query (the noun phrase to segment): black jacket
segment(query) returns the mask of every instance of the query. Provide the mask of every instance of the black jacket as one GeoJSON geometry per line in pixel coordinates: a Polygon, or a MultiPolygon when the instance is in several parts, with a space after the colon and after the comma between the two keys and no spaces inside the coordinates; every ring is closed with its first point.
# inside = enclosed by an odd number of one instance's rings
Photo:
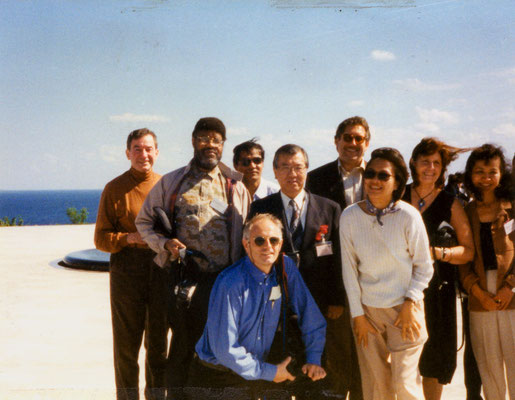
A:
{"type": "MultiPolygon", "coordinates": [[[[309,199],[302,245],[300,251],[300,259],[299,270],[305,282],[318,305],[322,313],[326,313],[328,305],[344,305],[345,297],[341,269],[341,261],[339,243],[339,231],[338,227],[341,210],[338,204],[328,199],[307,192],[309,199]],[[317,257],[316,248],[316,237],[321,225],[328,225],[328,231],[324,239],[332,242],[333,255],[317,257]]],[[[251,205],[248,219],[259,213],[271,213],[283,222],[283,244],[282,251],[288,253],[292,252],[291,236],[287,228],[287,220],[280,193],[279,192],[255,201],[251,205]]]]}

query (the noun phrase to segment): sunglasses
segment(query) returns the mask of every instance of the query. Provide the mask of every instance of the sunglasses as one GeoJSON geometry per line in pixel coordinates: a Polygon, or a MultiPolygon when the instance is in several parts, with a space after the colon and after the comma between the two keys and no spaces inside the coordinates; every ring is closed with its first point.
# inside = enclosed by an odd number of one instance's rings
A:
{"type": "Polygon", "coordinates": [[[367,137],[363,136],[354,135],[346,133],[344,134],[343,135],[343,140],[347,143],[352,143],[353,139],[356,143],[356,144],[360,144],[367,139],[365,138],[367,137]]]}
{"type": "Polygon", "coordinates": [[[254,243],[259,247],[263,246],[267,240],[268,240],[271,245],[275,247],[276,246],[281,242],[281,239],[277,237],[274,237],[264,238],[260,236],[259,236],[254,239],[254,243]]]}
{"type": "Polygon", "coordinates": [[[383,171],[378,172],[372,169],[366,169],[363,175],[365,179],[373,179],[377,177],[378,180],[385,182],[389,180],[389,179],[393,176],[383,171]]]}
{"type": "Polygon", "coordinates": [[[242,166],[247,167],[252,163],[253,163],[256,165],[262,164],[263,160],[261,157],[255,157],[253,158],[246,158],[242,159],[239,161],[242,166]]]}
{"type": "Polygon", "coordinates": [[[213,145],[218,146],[224,143],[224,139],[222,138],[213,137],[205,136],[196,136],[195,138],[199,143],[203,145],[207,145],[211,143],[213,143],[213,145]]]}

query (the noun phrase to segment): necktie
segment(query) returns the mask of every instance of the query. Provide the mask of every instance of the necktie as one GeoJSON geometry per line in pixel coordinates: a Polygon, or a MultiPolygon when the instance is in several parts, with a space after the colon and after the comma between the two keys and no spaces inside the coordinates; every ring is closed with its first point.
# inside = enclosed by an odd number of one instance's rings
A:
{"type": "Polygon", "coordinates": [[[296,204],[292,198],[289,203],[289,206],[293,208],[292,217],[290,223],[289,230],[291,234],[294,249],[292,250],[297,251],[301,248],[303,232],[302,225],[300,219],[300,211],[298,207],[297,202],[296,204]]]}

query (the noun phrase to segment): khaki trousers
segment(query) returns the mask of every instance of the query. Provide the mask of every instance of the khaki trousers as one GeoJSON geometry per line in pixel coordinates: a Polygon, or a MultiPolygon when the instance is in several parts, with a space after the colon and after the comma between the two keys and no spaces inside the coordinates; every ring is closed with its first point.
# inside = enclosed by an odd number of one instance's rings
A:
{"type": "Polygon", "coordinates": [[[504,310],[502,311],[494,311],[470,312],[470,330],[472,347],[476,358],[483,385],[483,389],[486,400],[506,400],[506,386],[508,386],[509,399],[515,400],[515,310],[504,310]]]}
{"type": "Polygon", "coordinates": [[[379,333],[368,335],[368,344],[366,348],[356,343],[362,379],[363,397],[366,400],[419,400],[424,398],[422,387],[422,380],[418,368],[418,364],[423,345],[427,338],[423,306],[423,302],[416,302],[415,307],[415,315],[417,322],[422,326],[420,336],[413,341],[404,341],[401,336],[401,328],[394,325],[402,306],[398,305],[391,308],[376,308],[363,305],[366,316],[379,333]]]}

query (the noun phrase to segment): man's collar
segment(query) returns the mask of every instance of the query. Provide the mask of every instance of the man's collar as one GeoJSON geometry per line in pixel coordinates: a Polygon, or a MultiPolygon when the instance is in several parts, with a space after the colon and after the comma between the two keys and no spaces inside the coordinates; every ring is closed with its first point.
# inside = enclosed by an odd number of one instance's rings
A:
{"type": "MultiPolygon", "coordinates": [[[[306,192],[303,188],[300,193],[294,198],[293,199],[299,208],[300,210],[302,207],[303,203],[306,196],[306,192]]],[[[281,189],[280,193],[283,204],[284,204],[288,205],[291,199],[291,198],[284,194],[281,189]]]]}
{"type": "Polygon", "coordinates": [[[275,273],[275,268],[273,265],[269,274],[267,274],[262,271],[257,267],[255,266],[247,255],[245,258],[245,268],[250,276],[257,282],[259,283],[263,283],[267,278],[275,273]]]}
{"type": "MultiPolygon", "coordinates": [[[[222,174],[225,177],[236,180],[237,181],[241,181],[243,177],[243,174],[237,171],[233,170],[222,162],[219,162],[217,166],[219,170],[222,174]]],[[[194,159],[192,159],[187,166],[185,172],[187,173],[194,167],[195,163],[194,164],[194,159]]]]}
{"type": "Polygon", "coordinates": [[[353,168],[351,171],[347,171],[343,166],[341,162],[340,158],[337,159],[338,166],[338,170],[347,174],[348,174],[355,170],[356,169],[361,169],[361,171],[364,171],[366,166],[366,163],[364,158],[362,158],[361,162],[358,166],[353,168]]]}

